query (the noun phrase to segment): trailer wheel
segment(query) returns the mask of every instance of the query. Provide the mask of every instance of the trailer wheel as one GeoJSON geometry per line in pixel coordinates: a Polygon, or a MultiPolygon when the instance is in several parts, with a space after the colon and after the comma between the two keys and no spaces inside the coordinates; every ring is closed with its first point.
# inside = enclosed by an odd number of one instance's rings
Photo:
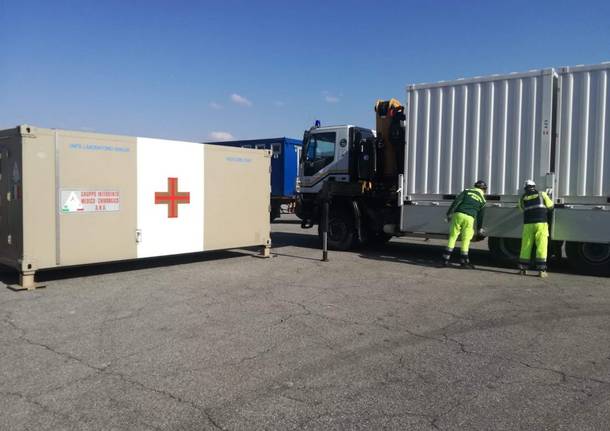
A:
{"type": "MultiPolygon", "coordinates": [[[[352,215],[345,211],[341,210],[332,211],[332,208],[329,215],[328,238],[328,245],[329,249],[344,251],[351,250],[354,246],[356,236],[354,220],[352,215]]],[[[319,224],[318,229],[319,237],[322,238],[321,226],[319,224]]]]}
{"type": "Polygon", "coordinates": [[[610,244],[596,243],[572,242],[566,242],[566,254],[570,265],[577,271],[593,275],[610,275],[610,244]]]}
{"type": "Polygon", "coordinates": [[[521,239],[509,238],[489,237],[488,242],[488,246],[494,258],[502,262],[514,264],[518,261],[520,252],[521,243],[521,239]]]}

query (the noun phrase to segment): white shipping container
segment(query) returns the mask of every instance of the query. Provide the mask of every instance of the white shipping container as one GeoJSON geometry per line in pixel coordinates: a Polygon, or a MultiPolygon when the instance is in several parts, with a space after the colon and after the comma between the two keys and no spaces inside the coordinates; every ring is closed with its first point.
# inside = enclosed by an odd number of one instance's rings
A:
{"type": "Polygon", "coordinates": [[[610,62],[591,66],[566,67],[559,69],[558,86],[558,127],[556,163],[557,184],[556,197],[562,199],[564,203],[576,203],[587,204],[606,203],[610,193],[610,90],[608,83],[610,62]]]}
{"type": "Polygon", "coordinates": [[[550,69],[427,84],[411,85],[407,87],[407,148],[405,160],[405,175],[407,199],[413,201],[437,200],[443,196],[456,194],[480,179],[487,181],[490,195],[500,196],[503,201],[516,201],[520,195],[523,181],[530,178],[544,184],[546,175],[551,169],[551,146],[554,70],[550,69]]]}

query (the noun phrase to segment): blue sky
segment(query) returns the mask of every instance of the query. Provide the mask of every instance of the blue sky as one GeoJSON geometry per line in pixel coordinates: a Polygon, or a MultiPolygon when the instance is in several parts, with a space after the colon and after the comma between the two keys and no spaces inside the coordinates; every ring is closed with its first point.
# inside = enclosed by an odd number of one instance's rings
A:
{"type": "Polygon", "coordinates": [[[26,123],[49,127],[200,141],[229,137],[244,139],[283,136],[297,137],[318,118],[325,124],[351,123],[372,128],[374,124],[373,106],[376,99],[395,97],[404,102],[406,84],[556,66],[597,63],[610,60],[610,2],[478,1],[222,1],[50,0],[44,1],[0,0],[0,129],[26,123]]]}

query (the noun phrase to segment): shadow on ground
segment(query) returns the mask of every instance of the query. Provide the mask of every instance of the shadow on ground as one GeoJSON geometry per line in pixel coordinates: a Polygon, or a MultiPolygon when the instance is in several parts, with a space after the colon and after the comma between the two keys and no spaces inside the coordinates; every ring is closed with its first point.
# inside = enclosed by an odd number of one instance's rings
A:
{"type": "Polygon", "coordinates": [[[276,218],[273,222],[272,220],[272,224],[295,224],[299,225],[303,222],[299,219],[291,219],[281,218],[281,217],[277,219],[276,218]]]}
{"type": "MultiPolygon", "coordinates": [[[[94,276],[112,273],[117,273],[171,266],[233,258],[248,255],[246,252],[234,251],[215,251],[213,252],[193,253],[163,257],[145,258],[115,262],[108,262],[50,269],[41,270],[36,272],[36,281],[40,283],[51,281],[73,278],[94,276]]],[[[11,268],[3,267],[0,270],[0,282],[9,285],[16,285],[19,281],[19,275],[17,271],[11,268]]]]}
{"type": "MultiPolygon", "coordinates": [[[[384,245],[366,248],[359,250],[359,255],[363,258],[383,261],[398,262],[427,267],[440,267],[444,246],[433,244],[417,244],[401,242],[391,242],[384,245]]],[[[496,260],[488,250],[472,249],[469,254],[471,263],[475,265],[477,270],[496,273],[516,273],[517,269],[516,263],[513,264],[496,260]]],[[[571,273],[570,269],[567,265],[564,259],[550,260],[548,264],[550,271],[561,273],[571,273]]],[[[455,267],[459,267],[459,252],[454,251],[452,258],[452,263],[455,267]]]]}
{"type": "MultiPolygon", "coordinates": [[[[362,247],[354,250],[361,258],[391,262],[397,262],[426,267],[439,267],[444,247],[437,244],[398,242],[392,241],[382,245],[362,247]]],[[[311,233],[272,232],[272,239],[273,249],[279,249],[290,246],[321,250],[321,245],[315,230],[311,233]]],[[[511,273],[517,270],[516,265],[496,261],[488,250],[472,249],[470,253],[470,260],[476,266],[478,270],[499,273],[511,273]]],[[[549,271],[563,273],[573,273],[566,263],[564,258],[560,260],[553,260],[549,262],[549,271]]],[[[455,251],[451,261],[457,266],[459,261],[459,252],[455,251]]],[[[332,259],[332,250],[329,255],[332,259]]]]}
{"type": "Polygon", "coordinates": [[[305,233],[274,232],[271,233],[272,244],[272,248],[275,249],[291,246],[313,249],[321,249],[320,242],[317,235],[317,229],[315,230],[304,230],[305,233]]]}

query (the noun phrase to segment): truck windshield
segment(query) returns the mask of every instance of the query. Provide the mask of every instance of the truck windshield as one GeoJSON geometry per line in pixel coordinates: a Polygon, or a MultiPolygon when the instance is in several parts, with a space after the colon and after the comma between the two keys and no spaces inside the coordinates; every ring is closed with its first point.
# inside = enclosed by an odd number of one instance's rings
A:
{"type": "Polygon", "coordinates": [[[306,148],[304,173],[306,177],[313,175],[333,161],[335,156],[336,134],[335,132],[324,132],[320,133],[311,133],[308,138],[306,148]]]}

